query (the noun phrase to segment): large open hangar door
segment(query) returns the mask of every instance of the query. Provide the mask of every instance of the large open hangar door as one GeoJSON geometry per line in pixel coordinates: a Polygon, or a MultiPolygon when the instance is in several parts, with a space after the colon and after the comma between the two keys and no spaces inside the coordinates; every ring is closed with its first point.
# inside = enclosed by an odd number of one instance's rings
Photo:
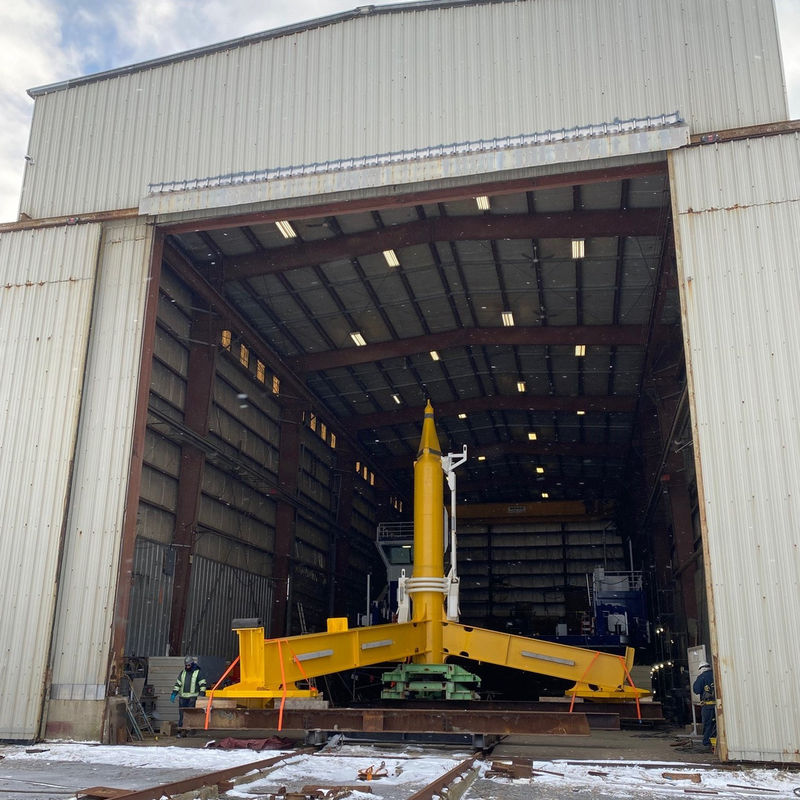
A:
{"type": "MultiPolygon", "coordinates": [[[[650,601],[643,641],[658,627],[668,628],[674,652],[699,638],[696,499],[666,161],[652,155],[622,166],[437,190],[173,225],[164,229],[164,249],[136,546],[136,564],[126,654],[203,651],[226,657],[233,652],[230,618],[262,615],[273,634],[321,628],[330,613],[355,618],[365,610],[368,573],[373,597],[379,598],[385,582],[373,540],[378,522],[410,520],[412,467],[425,400],[431,399],[444,449],[468,448],[469,459],[459,474],[463,619],[496,628],[524,615],[532,633],[584,633],[587,577],[595,571],[644,570],[650,601]]],[[[647,655],[668,656],[653,639],[647,655]]]]}

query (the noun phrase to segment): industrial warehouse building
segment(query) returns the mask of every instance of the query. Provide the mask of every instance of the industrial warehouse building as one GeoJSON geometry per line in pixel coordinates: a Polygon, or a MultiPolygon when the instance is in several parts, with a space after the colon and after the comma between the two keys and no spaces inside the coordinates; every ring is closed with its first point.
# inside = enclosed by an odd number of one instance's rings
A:
{"type": "Polygon", "coordinates": [[[714,665],[718,691],[719,751],[722,759],[797,763],[800,687],[792,671],[800,655],[799,399],[796,384],[800,346],[800,125],[789,121],[773,0],[433,0],[355,11],[37,90],[19,221],[0,227],[0,488],[3,682],[0,692],[0,740],[32,741],[39,736],[102,739],[125,660],[194,652],[223,661],[237,655],[231,619],[261,616],[271,636],[323,629],[328,616],[347,616],[354,626],[370,600],[387,597],[375,531],[410,521],[413,464],[426,400],[431,400],[443,449],[469,453],[457,476],[462,621],[535,635],[586,636],[597,632],[586,587],[593,575],[640,575],[647,603],[640,617],[603,618],[608,631],[641,645],[642,655],[680,670],[689,648],[705,645],[714,665]]]}

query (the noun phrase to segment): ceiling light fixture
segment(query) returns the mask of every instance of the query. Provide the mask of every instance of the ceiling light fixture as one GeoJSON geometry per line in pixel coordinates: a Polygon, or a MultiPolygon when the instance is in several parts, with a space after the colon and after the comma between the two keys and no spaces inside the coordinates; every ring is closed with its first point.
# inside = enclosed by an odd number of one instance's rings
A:
{"type": "Polygon", "coordinates": [[[479,455],[477,458],[478,461],[482,461],[481,462],[486,460],[486,456],[484,455],[479,455]]]}
{"type": "Polygon", "coordinates": [[[401,400],[398,394],[395,393],[391,395],[391,396],[395,403],[399,405],[400,403],[401,405],[401,400]]]}
{"type": "Polygon", "coordinates": [[[477,206],[480,210],[490,210],[490,201],[488,196],[478,196],[475,198],[477,206]]]}
{"type": "Polygon", "coordinates": [[[549,499],[549,493],[546,492],[542,492],[541,495],[542,499],[549,499]]]}
{"type": "Polygon", "coordinates": [[[576,414],[580,416],[585,415],[585,410],[578,410],[577,409],[576,414]]]}
{"type": "Polygon", "coordinates": [[[575,344],[575,356],[581,357],[585,356],[586,350],[586,346],[582,344],[575,344]]]}
{"type": "Polygon", "coordinates": [[[353,342],[358,346],[366,346],[366,341],[363,336],[359,331],[350,332],[350,336],[353,342]]]}
{"type": "Polygon", "coordinates": [[[399,267],[400,263],[396,253],[393,249],[383,250],[383,255],[387,263],[391,267],[399,267]]]}
{"type": "Polygon", "coordinates": [[[540,466],[537,466],[536,469],[536,473],[539,474],[543,474],[545,470],[544,471],[544,467],[540,466]]]}
{"type": "Polygon", "coordinates": [[[467,418],[467,414],[463,412],[462,412],[457,415],[459,420],[460,419],[462,420],[467,418]]]}
{"type": "Polygon", "coordinates": [[[296,238],[297,234],[289,221],[285,220],[279,220],[275,222],[275,223],[280,232],[284,238],[289,239],[296,238]]]}
{"type": "Polygon", "coordinates": [[[528,438],[531,442],[537,440],[537,434],[534,432],[529,432],[528,434],[528,438]]]}
{"type": "Polygon", "coordinates": [[[583,259],[585,255],[585,239],[572,239],[572,258],[577,260],[578,259],[583,259]]]}
{"type": "Polygon", "coordinates": [[[518,381],[517,384],[517,388],[518,392],[523,393],[524,393],[526,389],[526,385],[524,381],[518,381]]]}
{"type": "Polygon", "coordinates": [[[433,361],[437,361],[440,360],[440,356],[436,350],[432,350],[431,352],[430,350],[430,355],[433,361]]]}
{"type": "Polygon", "coordinates": [[[504,326],[509,327],[514,326],[514,319],[512,311],[503,311],[501,314],[502,321],[504,326]]]}

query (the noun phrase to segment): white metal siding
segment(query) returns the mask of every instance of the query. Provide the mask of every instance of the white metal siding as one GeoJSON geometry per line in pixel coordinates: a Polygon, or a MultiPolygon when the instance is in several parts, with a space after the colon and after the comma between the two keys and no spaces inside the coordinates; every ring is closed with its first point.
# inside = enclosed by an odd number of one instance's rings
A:
{"type": "Polygon", "coordinates": [[[800,365],[800,137],[794,134],[677,151],[672,157],[672,179],[687,356],[689,360],[698,472],[702,481],[706,566],[722,709],[721,720],[729,760],[797,762],[800,686],[794,673],[800,648],[800,500],[797,489],[800,466],[800,395],[796,389],[800,365]]]}
{"type": "Polygon", "coordinates": [[[89,346],[69,512],[66,527],[53,652],[51,698],[65,701],[100,700],[104,698],[118,569],[119,550],[131,456],[133,424],[140,363],[144,307],[152,236],[150,227],[136,221],[107,225],[103,234],[89,346]]]}
{"type": "Polygon", "coordinates": [[[60,546],[73,459],[90,322],[100,231],[99,224],[7,233],[0,235],[0,444],[0,579],[4,601],[0,624],[0,651],[6,680],[0,684],[0,739],[31,740],[37,736],[52,629],[60,546]]]}
{"type": "Polygon", "coordinates": [[[21,210],[34,218],[137,206],[149,184],[199,178],[552,130],[680,111],[694,133],[786,119],[787,112],[773,0],[530,0],[526,1],[384,11],[81,84],[37,92],[30,146],[34,162],[26,171],[21,210]]]}

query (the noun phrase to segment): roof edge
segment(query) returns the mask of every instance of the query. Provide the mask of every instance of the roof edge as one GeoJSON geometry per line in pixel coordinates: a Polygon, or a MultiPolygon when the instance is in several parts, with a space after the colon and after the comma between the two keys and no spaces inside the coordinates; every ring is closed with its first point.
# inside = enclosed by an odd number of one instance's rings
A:
{"type": "Polygon", "coordinates": [[[521,0],[421,0],[416,2],[393,3],[381,6],[363,5],[350,10],[236,38],[217,43],[84,76],[28,89],[27,94],[34,99],[42,95],[112,78],[147,70],[261,42],[301,33],[358,18],[368,16],[443,8],[516,3],[521,0]]]}

